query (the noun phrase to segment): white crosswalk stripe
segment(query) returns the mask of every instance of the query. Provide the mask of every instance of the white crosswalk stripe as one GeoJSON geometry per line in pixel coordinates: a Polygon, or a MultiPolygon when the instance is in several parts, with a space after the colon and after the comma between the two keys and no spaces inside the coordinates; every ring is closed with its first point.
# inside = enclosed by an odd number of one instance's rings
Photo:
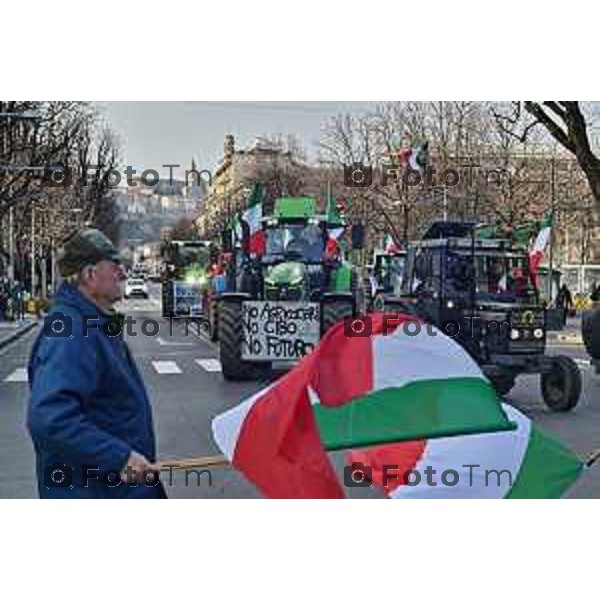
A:
{"type": "Polygon", "coordinates": [[[207,372],[221,372],[222,371],[220,360],[212,358],[210,359],[195,359],[196,363],[207,372]]]}
{"type": "Polygon", "coordinates": [[[17,368],[8,376],[4,380],[4,382],[28,382],[28,375],[27,368],[17,368]]]}
{"type": "Polygon", "coordinates": [[[158,374],[180,374],[183,373],[175,361],[152,361],[152,365],[155,370],[158,374]]]}

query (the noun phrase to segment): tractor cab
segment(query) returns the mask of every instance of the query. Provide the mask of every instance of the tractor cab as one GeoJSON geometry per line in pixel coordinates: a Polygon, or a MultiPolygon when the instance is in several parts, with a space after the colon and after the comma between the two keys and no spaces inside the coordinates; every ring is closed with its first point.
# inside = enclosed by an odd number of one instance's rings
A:
{"type": "Polygon", "coordinates": [[[285,197],[276,201],[272,216],[263,219],[262,226],[265,238],[265,253],[260,257],[264,287],[264,299],[269,300],[308,300],[319,301],[324,293],[331,291],[347,291],[342,280],[351,277],[350,267],[342,261],[340,252],[333,249],[337,246],[337,239],[344,231],[344,224],[340,222],[328,222],[326,215],[316,215],[316,199],[308,197],[292,198],[285,197]]]}

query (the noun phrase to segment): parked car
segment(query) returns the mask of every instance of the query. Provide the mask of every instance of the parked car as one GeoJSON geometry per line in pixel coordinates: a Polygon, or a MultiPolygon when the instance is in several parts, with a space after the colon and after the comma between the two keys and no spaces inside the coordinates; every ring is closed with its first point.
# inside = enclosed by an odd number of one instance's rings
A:
{"type": "Polygon", "coordinates": [[[147,284],[143,279],[139,278],[134,278],[127,280],[125,290],[125,298],[137,297],[148,298],[148,288],[147,284]]]}

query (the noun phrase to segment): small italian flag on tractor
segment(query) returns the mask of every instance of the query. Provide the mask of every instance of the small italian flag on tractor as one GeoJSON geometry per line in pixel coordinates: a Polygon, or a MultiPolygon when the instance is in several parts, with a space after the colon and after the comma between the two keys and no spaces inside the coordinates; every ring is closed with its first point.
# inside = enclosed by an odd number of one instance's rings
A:
{"type": "Polygon", "coordinates": [[[530,271],[533,277],[537,279],[539,268],[544,257],[546,249],[550,241],[552,230],[552,220],[550,215],[546,215],[540,224],[540,228],[536,238],[533,243],[530,249],[529,255],[530,271]]]}
{"type": "Polygon", "coordinates": [[[425,170],[429,161],[428,141],[402,150],[398,154],[399,161],[404,167],[408,167],[413,170],[423,173],[425,170]]]}
{"type": "Polygon", "coordinates": [[[389,234],[389,233],[385,235],[384,242],[384,251],[389,254],[394,254],[398,252],[399,248],[394,241],[393,237],[389,234]]]}
{"type": "Polygon", "coordinates": [[[260,183],[256,183],[248,202],[248,205],[241,218],[249,225],[249,230],[248,253],[257,255],[264,254],[266,241],[264,232],[262,228],[261,221],[263,214],[263,201],[265,194],[264,186],[260,183]]]}

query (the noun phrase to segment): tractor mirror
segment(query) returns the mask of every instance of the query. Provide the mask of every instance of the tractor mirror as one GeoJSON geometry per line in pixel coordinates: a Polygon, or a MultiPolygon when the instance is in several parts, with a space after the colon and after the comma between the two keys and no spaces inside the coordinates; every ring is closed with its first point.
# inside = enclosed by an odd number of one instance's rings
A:
{"type": "Polygon", "coordinates": [[[356,250],[362,250],[364,246],[364,226],[361,224],[356,224],[352,226],[351,236],[352,238],[352,248],[356,250]]]}

